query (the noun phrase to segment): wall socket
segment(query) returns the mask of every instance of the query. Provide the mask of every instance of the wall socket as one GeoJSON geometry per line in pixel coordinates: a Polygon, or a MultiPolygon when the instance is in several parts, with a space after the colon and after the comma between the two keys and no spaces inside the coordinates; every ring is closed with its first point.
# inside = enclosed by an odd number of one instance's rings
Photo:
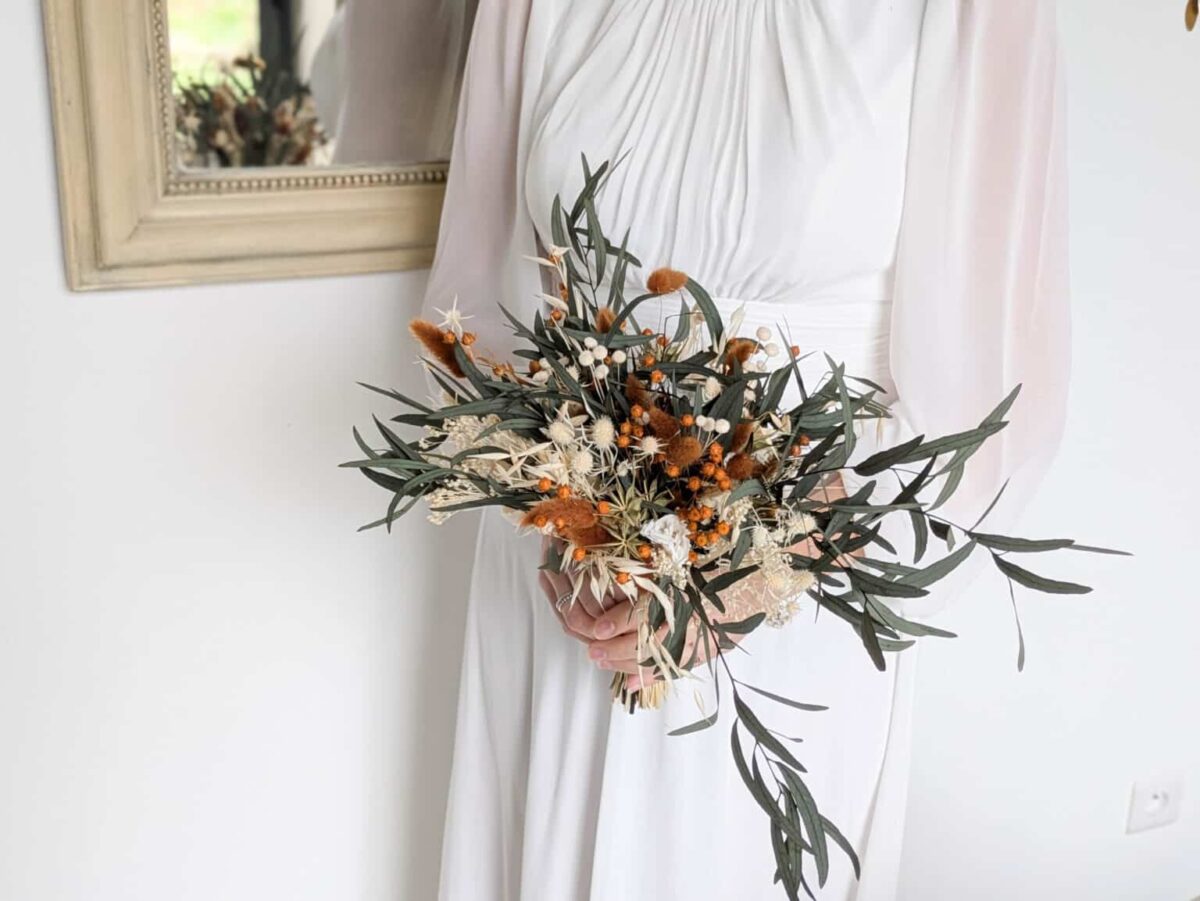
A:
{"type": "Polygon", "coordinates": [[[1127,824],[1127,833],[1134,833],[1168,825],[1175,822],[1179,817],[1181,809],[1184,781],[1181,775],[1139,780],[1133,788],[1127,824]]]}

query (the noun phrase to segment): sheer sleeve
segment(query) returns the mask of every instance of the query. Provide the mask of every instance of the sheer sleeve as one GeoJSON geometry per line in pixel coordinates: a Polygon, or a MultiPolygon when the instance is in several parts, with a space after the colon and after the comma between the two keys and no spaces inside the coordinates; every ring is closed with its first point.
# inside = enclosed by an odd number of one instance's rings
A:
{"type": "Polygon", "coordinates": [[[531,0],[482,0],[478,9],[466,65],[437,250],[426,293],[423,315],[438,322],[437,309],[447,309],[455,300],[469,319],[464,327],[477,334],[479,349],[487,356],[505,357],[513,344],[512,330],[500,309],[501,303],[522,320],[530,319],[540,291],[538,267],[524,258],[536,252],[534,230],[524,202],[524,145],[529,136],[527,122],[536,75],[530,75],[529,21],[531,0]]]}
{"type": "MultiPolygon", "coordinates": [[[[1007,0],[1003,3],[929,0],[918,65],[905,211],[897,264],[890,362],[898,400],[882,434],[867,436],[859,455],[921,434],[936,437],[973,427],[1019,383],[1025,387],[1009,415],[1010,424],[970,460],[957,494],[938,514],[971,528],[1008,479],[1012,481],[986,523],[990,532],[1009,528],[1040,481],[1059,445],[1064,425],[1070,365],[1070,343],[1063,66],[1057,32],[1055,4],[1049,0],[1007,0]]],[[[904,606],[916,616],[935,612],[963,588],[975,572],[967,569],[946,581],[934,596],[904,606]]]]}
{"type": "Polygon", "coordinates": [[[337,42],[338,118],[331,124],[336,137],[335,162],[351,164],[402,164],[444,159],[449,155],[464,56],[476,0],[349,0],[340,11],[331,40],[337,42]]]}

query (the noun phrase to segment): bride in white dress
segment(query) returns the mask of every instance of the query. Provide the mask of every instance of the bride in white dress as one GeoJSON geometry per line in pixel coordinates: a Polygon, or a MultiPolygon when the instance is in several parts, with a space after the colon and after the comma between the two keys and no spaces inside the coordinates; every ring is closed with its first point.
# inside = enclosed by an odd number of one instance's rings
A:
{"type": "MultiPolygon", "coordinates": [[[[541,290],[537,267],[527,260],[546,239],[553,195],[573,198],[581,185],[580,153],[594,163],[625,157],[601,198],[600,213],[610,234],[631,233],[631,250],[648,265],[682,268],[707,287],[727,314],[746,308],[745,333],[784,322],[805,350],[823,351],[887,388],[894,416],[884,434],[864,436],[865,452],[920,433],[945,434],[973,426],[1018,382],[1029,383],[1009,428],[975,459],[950,513],[976,517],[1008,476],[1014,480],[994,514],[996,526],[1014,517],[1058,442],[1066,393],[1068,348],[1060,72],[1052,3],[1033,0],[481,0],[465,73],[438,253],[428,291],[428,315],[457,299],[482,347],[499,356],[511,344],[497,302],[527,319],[541,290]]],[[[646,901],[653,898],[776,899],[768,822],[746,792],[729,758],[728,723],[681,738],[666,733],[698,718],[690,689],[676,692],[663,710],[628,714],[612,706],[603,665],[589,616],[568,636],[539,583],[540,543],[491,512],[480,521],[440,887],[444,901],[646,901]]],[[[831,708],[775,720],[805,740],[799,748],[822,812],[841,828],[864,857],[861,883],[839,856],[820,899],[895,899],[904,817],[912,650],[877,673],[846,624],[806,609],[787,629],[754,632],[732,663],[746,682],[831,708]]],[[[966,583],[965,574],[933,599],[939,605],[966,583]]],[[[907,616],[932,613],[927,599],[907,616]]]]}

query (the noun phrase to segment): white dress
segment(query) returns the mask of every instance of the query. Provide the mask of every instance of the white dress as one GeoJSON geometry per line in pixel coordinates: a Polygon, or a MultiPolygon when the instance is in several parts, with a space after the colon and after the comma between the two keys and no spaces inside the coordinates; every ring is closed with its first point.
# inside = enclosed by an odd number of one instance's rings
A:
{"type": "MultiPolygon", "coordinates": [[[[887,388],[897,416],[884,434],[864,436],[865,446],[970,427],[1022,378],[1037,380],[1040,392],[964,483],[952,512],[978,513],[1006,475],[1018,480],[996,516],[1013,516],[1056,444],[1066,381],[1066,289],[1061,225],[1059,99],[1053,20],[1042,4],[1016,2],[997,15],[945,0],[593,0],[481,3],[462,96],[449,191],[428,305],[442,307],[456,294],[489,350],[505,344],[494,302],[528,313],[538,290],[534,268],[520,259],[543,236],[553,195],[573,199],[581,183],[580,152],[594,163],[627,154],[598,206],[613,235],[631,230],[631,249],[650,267],[686,269],[714,294],[727,315],[745,308],[745,330],[783,324],[805,349],[825,352],[887,388]],[[991,121],[976,103],[1008,100],[991,121]]],[[[730,760],[728,716],[714,728],[681,738],[666,733],[699,717],[691,685],[681,687],[663,710],[629,715],[610,704],[607,679],[562,630],[537,585],[540,542],[518,536],[500,514],[482,516],[469,604],[459,714],[442,865],[441,898],[447,901],[647,901],[652,898],[776,899],[767,820],[748,795],[730,760]]],[[[799,750],[820,807],[860,849],[865,865],[861,884],[837,853],[821,899],[894,899],[903,825],[911,651],[879,674],[847,624],[809,608],[786,629],[756,631],[732,662],[739,679],[830,708],[822,714],[766,709],[774,727],[805,739],[799,750]]]]}

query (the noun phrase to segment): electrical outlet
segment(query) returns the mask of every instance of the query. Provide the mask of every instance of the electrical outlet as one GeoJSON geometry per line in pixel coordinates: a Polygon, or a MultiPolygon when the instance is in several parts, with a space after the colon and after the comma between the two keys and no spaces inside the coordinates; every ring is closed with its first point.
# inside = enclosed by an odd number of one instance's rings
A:
{"type": "Polygon", "coordinates": [[[1168,825],[1179,819],[1183,790],[1183,776],[1171,776],[1169,777],[1141,780],[1134,784],[1127,824],[1127,833],[1134,833],[1168,825]]]}

